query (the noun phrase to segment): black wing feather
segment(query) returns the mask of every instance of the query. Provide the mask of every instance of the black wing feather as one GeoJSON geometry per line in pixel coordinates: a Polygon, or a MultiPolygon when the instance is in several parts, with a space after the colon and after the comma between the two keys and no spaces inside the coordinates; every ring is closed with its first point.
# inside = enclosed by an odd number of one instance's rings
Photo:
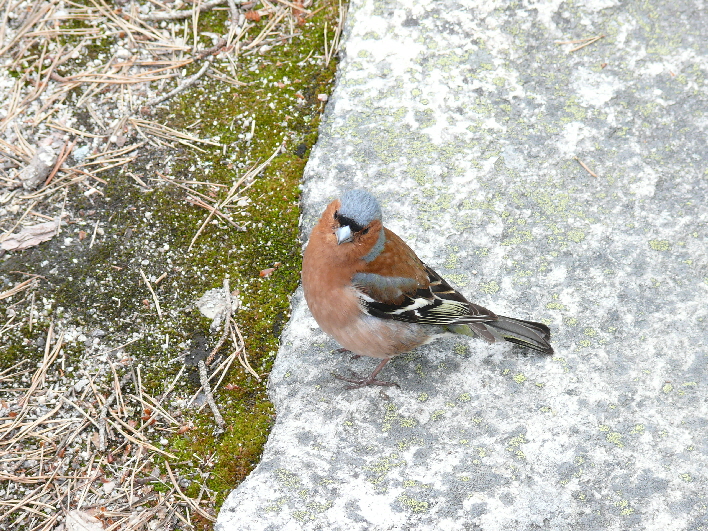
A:
{"type": "Polygon", "coordinates": [[[429,288],[417,288],[414,296],[406,295],[402,303],[392,304],[363,299],[362,303],[367,313],[376,317],[416,323],[442,326],[454,324],[464,324],[476,322],[486,322],[496,320],[497,316],[492,312],[480,306],[471,303],[445,281],[442,277],[429,267],[425,266],[429,281],[429,288]]]}

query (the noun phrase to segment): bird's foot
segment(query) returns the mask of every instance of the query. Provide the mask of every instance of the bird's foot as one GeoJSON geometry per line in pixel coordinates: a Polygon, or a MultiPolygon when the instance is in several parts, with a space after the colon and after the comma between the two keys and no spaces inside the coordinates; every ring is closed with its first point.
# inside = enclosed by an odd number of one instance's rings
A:
{"type": "Polygon", "coordinates": [[[357,377],[348,378],[340,375],[335,375],[335,378],[353,384],[345,386],[345,389],[350,390],[374,385],[378,386],[391,387],[391,386],[400,387],[397,383],[378,380],[372,377],[365,378],[357,377]]]}

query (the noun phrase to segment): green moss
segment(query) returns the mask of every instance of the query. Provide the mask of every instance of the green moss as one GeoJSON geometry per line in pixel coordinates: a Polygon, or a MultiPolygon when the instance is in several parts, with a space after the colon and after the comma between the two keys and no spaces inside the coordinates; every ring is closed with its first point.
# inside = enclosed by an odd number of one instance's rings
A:
{"type": "MultiPolygon", "coordinates": [[[[299,233],[299,184],[309,152],[316,140],[322,104],[316,96],[329,93],[335,65],[322,66],[306,60],[310,52],[323,50],[323,26],[326,19],[330,28],[334,27],[334,3],[309,21],[300,43],[274,48],[270,53],[251,62],[251,69],[244,69],[238,78],[248,86],[226,91],[217,82],[209,81],[171,105],[167,125],[178,129],[202,117],[201,130],[192,132],[203,138],[218,136],[221,144],[234,151],[225,165],[220,148],[199,157],[203,170],[192,171],[193,162],[187,158],[173,176],[230,185],[250,166],[269,157],[284,140],[284,149],[255,181],[246,195],[252,200],[245,215],[233,217],[237,223],[248,222],[247,231],[205,229],[192,250],[194,272],[205,276],[199,291],[220,286],[224,276],[229,275],[232,288],[239,288],[244,307],[237,317],[245,339],[250,363],[259,374],[269,373],[278,345],[280,332],[289,315],[289,296],[297,286],[301,264],[299,233]],[[254,135],[250,141],[238,136],[245,131],[233,126],[239,115],[255,120],[254,135]],[[259,271],[278,265],[273,275],[262,278],[259,271]]],[[[221,438],[213,437],[213,420],[210,415],[197,419],[198,429],[176,438],[184,445],[184,454],[214,455],[215,467],[207,487],[217,492],[217,507],[229,491],[249,473],[258,461],[273,420],[273,409],[266,396],[265,381],[257,382],[243,370],[235,369],[224,382],[233,391],[222,391],[218,397],[228,429],[221,438]]],[[[196,230],[194,219],[174,219],[177,228],[175,245],[186,249],[196,230]]],[[[159,215],[171,219],[176,197],[165,201],[159,215]]],[[[190,275],[185,275],[183,289],[189,289],[190,275]]],[[[197,218],[204,218],[205,212],[199,211],[197,218]]]]}

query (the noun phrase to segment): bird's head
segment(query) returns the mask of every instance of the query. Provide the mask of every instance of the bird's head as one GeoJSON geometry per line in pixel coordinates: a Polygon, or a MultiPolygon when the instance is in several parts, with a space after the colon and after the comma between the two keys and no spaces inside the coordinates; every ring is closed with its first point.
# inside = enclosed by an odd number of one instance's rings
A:
{"type": "Polygon", "coordinates": [[[352,244],[357,247],[362,259],[368,262],[374,259],[381,251],[385,243],[385,236],[381,221],[382,215],[380,206],[376,198],[366,190],[354,189],[344,193],[336,206],[332,215],[332,225],[337,245],[352,244]]]}
{"type": "Polygon", "coordinates": [[[380,205],[374,196],[365,190],[359,189],[356,189],[345,192],[340,199],[340,206],[334,211],[334,220],[338,226],[335,231],[338,245],[348,242],[352,242],[358,236],[363,236],[369,233],[373,221],[377,220],[380,222],[382,217],[380,205]]]}

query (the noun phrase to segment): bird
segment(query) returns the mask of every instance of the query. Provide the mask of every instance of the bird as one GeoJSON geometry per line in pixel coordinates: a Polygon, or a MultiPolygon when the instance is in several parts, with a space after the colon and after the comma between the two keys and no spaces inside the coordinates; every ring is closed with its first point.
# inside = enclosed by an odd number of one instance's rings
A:
{"type": "Polygon", "coordinates": [[[301,281],[306,302],[319,327],[343,347],[340,351],[350,350],[356,357],[367,356],[382,360],[368,377],[335,377],[351,384],[346,387],[352,389],[373,385],[390,386],[397,384],[375,378],[391,358],[445,335],[458,334],[481,338],[490,343],[506,341],[550,355],[554,352],[550,342],[551,331],[545,324],[502,316],[469,301],[430,267],[421,261],[412,249],[395,233],[383,226],[381,206],[375,196],[365,189],[350,189],[329,204],[312,230],[303,256],[301,281]]]}

